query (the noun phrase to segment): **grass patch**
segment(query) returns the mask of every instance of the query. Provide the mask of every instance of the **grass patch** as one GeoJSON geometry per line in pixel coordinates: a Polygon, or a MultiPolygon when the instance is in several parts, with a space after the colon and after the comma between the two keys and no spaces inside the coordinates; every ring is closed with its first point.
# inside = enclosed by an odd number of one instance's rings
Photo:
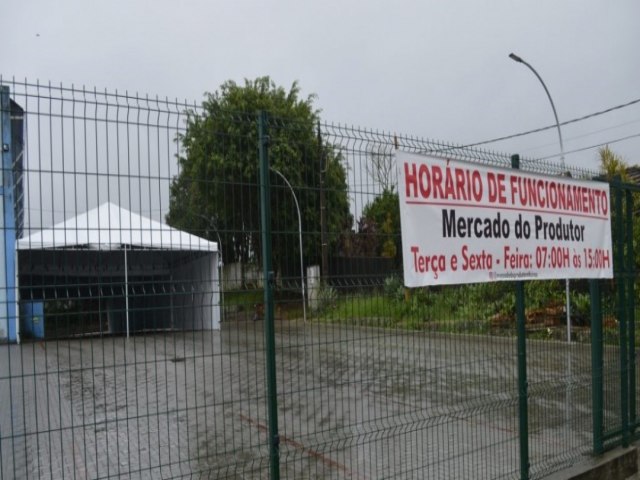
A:
{"type": "MultiPolygon", "coordinates": [[[[515,327],[515,291],[511,282],[503,282],[406,289],[398,278],[389,276],[383,287],[365,292],[333,292],[326,297],[332,300],[321,302],[313,313],[316,320],[326,322],[414,330],[462,333],[512,335],[515,327]]],[[[525,283],[528,313],[540,309],[545,313],[545,308],[563,301],[564,289],[558,281],[541,281],[525,283]]],[[[572,296],[574,303],[572,313],[586,319],[583,323],[588,323],[588,310],[590,303],[588,295],[582,292],[574,292],[572,296]]],[[[540,333],[532,332],[533,336],[547,337],[549,333],[546,329],[540,333]]]]}
{"type": "MultiPolygon", "coordinates": [[[[324,286],[317,291],[313,302],[307,310],[307,318],[312,321],[419,331],[433,331],[455,333],[515,335],[515,290],[512,282],[501,282],[406,289],[398,277],[388,277],[382,286],[365,290],[343,289],[338,287],[324,286]]],[[[563,316],[559,321],[556,306],[564,304],[564,284],[558,281],[545,281],[525,282],[525,290],[528,338],[557,339],[564,330],[563,316]]],[[[279,289],[275,291],[276,318],[290,320],[302,318],[302,302],[299,290],[279,289]]],[[[591,299],[585,291],[587,283],[572,290],[572,320],[575,327],[589,330],[591,299]]],[[[250,311],[263,303],[263,289],[230,291],[225,293],[225,308],[250,311]]],[[[605,343],[616,343],[619,328],[605,323],[604,336],[605,343]]],[[[611,295],[605,294],[603,300],[605,312],[615,311],[611,295]]],[[[640,337],[640,329],[636,329],[636,335],[640,337]]]]}
{"type": "Polygon", "coordinates": [[[414,330],[430,330],[465,333],[473,333],[488,332],[489,323],[487,320],[475,318],[468,315],[468,309],[457,306],[457,300],[442,292],[430,292],[426,290],[414,291],[407,295],[403,293],[401,298],[390,296],[380,291],[369,293],[355,293],[339,296],[333,304],[325,306],[319,311],[315,312],[315,319],[325,322],[414,330]]]}
{"type": "MultiPolygon", "coordinates": [[[[252,314],[258,312],[263,312],[264,296],[264,289],[238,289],[224,292],[224,308],[226,312],[249,312],[252,314]]],[[[302,318],[303,314],[302,300],[301,291],[289,289],[277,289],[274,296],[275,310],[276,317],[289,319],[298,318],[302,318]]]]}
{"type": "Polygon", "coordinates": [[[264,291],[261,289],[244,289],[240,290],[233,290],[224,292],[224,305],[226,309],[237,311],[251,310],[255,308],[255,305],[264,301],[264,291]]]}

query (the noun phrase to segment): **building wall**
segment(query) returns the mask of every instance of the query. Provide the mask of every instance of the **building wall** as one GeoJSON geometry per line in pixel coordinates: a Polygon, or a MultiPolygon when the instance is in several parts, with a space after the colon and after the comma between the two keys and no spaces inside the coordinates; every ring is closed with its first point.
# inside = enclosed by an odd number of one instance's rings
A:
{"type": "Polygon", "coordinates": [[[22,230],[22,163],[23,141],[23,109],[10,99],[9,87],[3,86],[0,89],[0,122],[2,161],[0,201],[0,225],[2,225],[2,233],[0,243],[0,287],[0,340],[7,340],[11,342],[19,341],[19,333],[17,324],[18,312],[16,300],[16,273],[15,266],[16,258],[15,247],[16,235],[22,230]]]}
{"type": "Polygon", "coordinates": [[[0,336],[0,340],[7,340],[8,332],[8,320],[10,316],[7,301],[7,287],[8,289],[7,278],[6,263],[5,259],[7,252],[5,246],[5,238],[4,231],[5,227],[4,204],[5,199],[4,195],[0,195],[0,224],[3,225],[3,233],[0,237],[0,252],[3,252],[0,256],[0,336]]]}

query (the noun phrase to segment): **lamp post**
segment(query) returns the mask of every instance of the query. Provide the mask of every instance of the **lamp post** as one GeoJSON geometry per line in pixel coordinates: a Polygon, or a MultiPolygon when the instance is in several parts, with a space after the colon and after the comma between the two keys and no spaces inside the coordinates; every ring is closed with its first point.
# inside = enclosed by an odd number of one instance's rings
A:
{"type": "Polygon", "coordinates": [[[301,277],[302,303],[303,301],[303,319],[305,323],[307,318],[306,313],[306,302],[305,289],[304,274],[303,253],[302,234],[302,230],[301,215],[299,205],[296,194],[291,185],[287,179],[281,172],[271,166],[270,169],[280,177],[286,184],[292,193],[297,211],[298,218],[299,234],[300,265],[301,277]]]}
{"type": "MultiPolygon", "coordinates": [[[[544,89],[550,103],[556,123],[558,133],[561,155],[560,159],[563,172],[566,170],[565,164],[563,141],[561,131],[560,124],[555,106],[549,91],[546,85],[541,77],[535,69],[530,64],[514,53],[510,53],[508,57],[519,63],[521,63],[531,70],[540,82],[544,89]]],[[[566,312],[567,336],[567,342],[571,344],[571,317],[570,294],[570,283],[569,279],[565,279],[566,312]]]]}

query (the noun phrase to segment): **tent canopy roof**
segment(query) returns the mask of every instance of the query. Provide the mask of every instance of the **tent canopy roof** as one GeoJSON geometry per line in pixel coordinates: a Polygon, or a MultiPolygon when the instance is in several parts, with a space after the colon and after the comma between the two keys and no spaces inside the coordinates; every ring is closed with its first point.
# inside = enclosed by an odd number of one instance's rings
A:
{"type": "Polygon", "coordinates": [[[108,250],[119,249],[123,247],[189,251],[218,251],[218,244],[173,228],[167,225],[136,214],[110,202],[106,202],[98,207],[17,241],[18,250],[50,249],[54,248],[108,250]]]}

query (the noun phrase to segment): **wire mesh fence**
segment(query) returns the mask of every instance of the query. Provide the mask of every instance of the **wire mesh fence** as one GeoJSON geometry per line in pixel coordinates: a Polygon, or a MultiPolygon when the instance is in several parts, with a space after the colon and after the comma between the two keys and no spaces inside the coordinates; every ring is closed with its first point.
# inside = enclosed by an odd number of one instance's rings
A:
{"type": "MultiPolygon", "coordinates": [[[[566,344],[562,282],[526,282],[527,303],[528,432],[522,432],[514,283],[507,282],[407,289],[402,284],[397,186],[393,154],[397,150],[440,155],[457,160],[508,167],[511,156],[389,133],[318,122],[315,115],[292,118],[272,112],[261,134],[257,112],[229,110],[211,95],[202,105],[135,94],[3,80],[3,135],[10,121],[13,131],[11,162],[4,164],[4,262],[15,271],[5,276],[0,358],[0,478],[525,478],[537,478],[588,457],[594,451],[593,354],[589,282],[571,282],[574,343],[566,344]],[[271,236],[264,237],[260,168],[267,154],[271,236]],[[265,252],[271,257],[274,275],[263,272],[265,252]],[[523,434],[528,442],[528,465],[522,462],[523,434]],[[268,330],[270,298],[274,302],[272,330],[268,330]]],[[[618,307],[607,302],[617,294],[616,285],[600,281],[603,301],[603,433],[611,445],[619,442],[623,425],[620,373],[635,355],[621,357],[618,307]]],[[[553,175],[565,174],[558,165],[523,158],[521,169],[553,175]]],[[[628,272],[630,293],[638,288],[634,268],[628,272]]],[[[573,170],[573,177],[594,178],[595,172],[573,170]]],[[[636,383],[627,384],[627,397],[636,398],[636,383]]],[[[636,425],[634,403],[627,424],[636,425]]],[[[635,333],[623,341],[635,346],[635,333]]]]}

